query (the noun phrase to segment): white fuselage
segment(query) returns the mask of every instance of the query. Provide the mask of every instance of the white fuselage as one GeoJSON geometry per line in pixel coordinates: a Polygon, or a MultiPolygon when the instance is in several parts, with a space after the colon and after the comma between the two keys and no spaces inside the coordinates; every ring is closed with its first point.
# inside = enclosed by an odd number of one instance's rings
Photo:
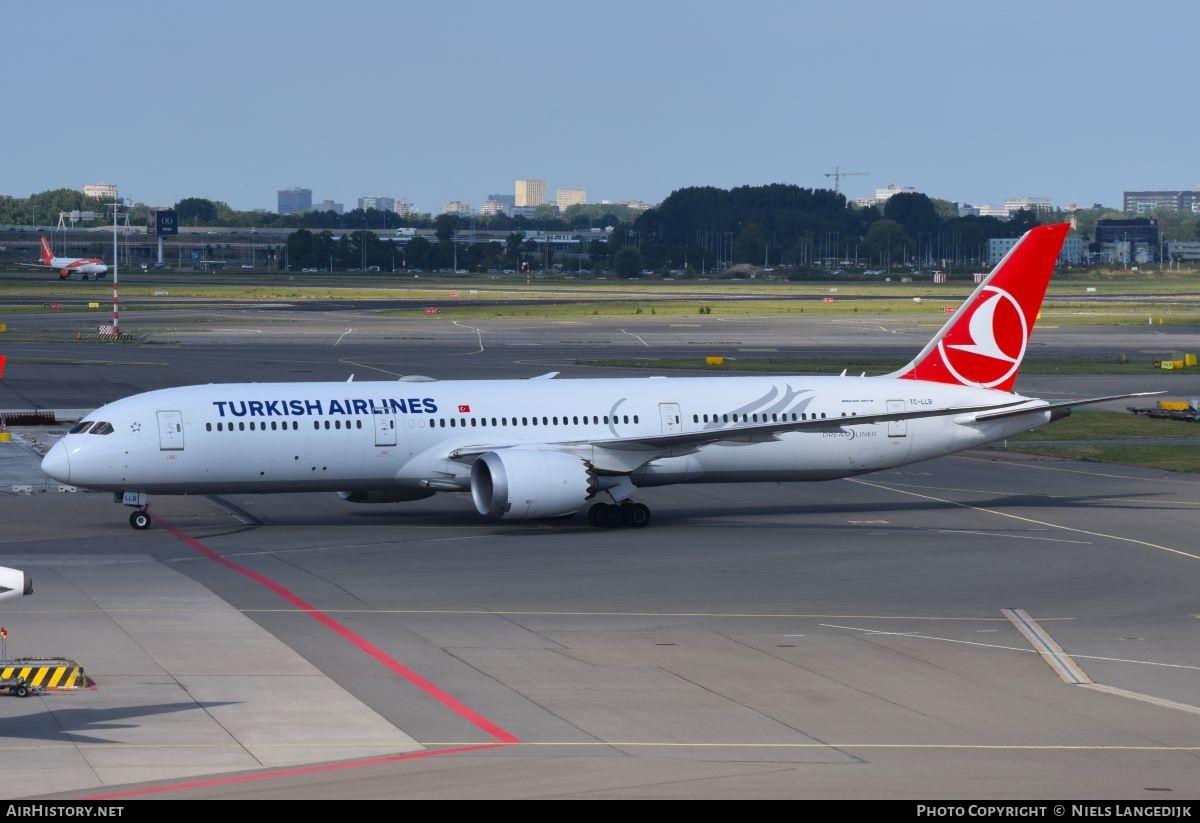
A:
{"type": "Polygon", "coordinates": [[[825,428],[682,447],[628,468],[628,478],[637,486],[706,482],[823,480],[887,468],[971,448],[1050,421],[1050,412],[1041,410],[988,422],[956,422],[954,415],[860,424],[845,419],[857,415],[994,405],[1023,399],[1005,392],[904,379],[809,376],[638,378],[562,380],[218,384],[158,390],[108,404],[85,418],[97,422],[92,431],[69,434],[49,454],[43,468],[54,478],[85,488],[167,494],[304,491],[461,490],[470,486],[471,462],[455,453],[515,447],[569,452],[603,473],[622,473],[605,465],[626,451],[605,452],[605,443],[626,444],[632,438],[703,432],[795,420],[828,420],[825,428]]]}
{"type": "Polygon", "coordinates": [[[98,259],[92,258],[71,258],[53,257],[47,265],[58,270],[86,274],[105,274],[108,270],[108,266],[98,259]]]}

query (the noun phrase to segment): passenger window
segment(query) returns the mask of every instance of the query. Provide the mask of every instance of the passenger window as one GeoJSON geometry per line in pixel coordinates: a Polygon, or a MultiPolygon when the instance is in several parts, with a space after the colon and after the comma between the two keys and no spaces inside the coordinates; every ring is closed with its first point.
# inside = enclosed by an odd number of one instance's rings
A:
{"type": "Polygon", "coordinates": [[[252,420],[249,425],[249,429],[252,431],[256,430],[255,429],[255,424],[252,420]]]}
{"type": "Polygon", "coordinates": [[[212,431],[212,424],[210,423],[206,423],[206,431],[212,431]]]}
{"type": "Polygon", "coordinates": [[[324,429],[328,431],[331,427],[331,423],[329,420],[325,420],[324,423],[324,429]]]}
{"type": "Polygon", "coordinates": [[[314,430],[319,430],[320,428],[320,422],[314,420],[314,430]]]}

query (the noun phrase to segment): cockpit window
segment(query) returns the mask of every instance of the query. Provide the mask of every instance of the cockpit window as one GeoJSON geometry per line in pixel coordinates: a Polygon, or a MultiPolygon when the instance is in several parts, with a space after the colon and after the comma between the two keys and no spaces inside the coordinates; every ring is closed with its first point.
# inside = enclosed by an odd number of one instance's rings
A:
{"type": "Polygon", "coordinates": [[[113,433],[114,429],[110,423],[104,422],[98,422],[90,433],[98,435],[105,435],[113,433]]]}
{"type": "Polygon", "coordinates": [[[94,425],[95,421],[85,420],[86,421],[81,421],[69,430],[68,434],[78,434],[86,432],[94,425]]]}

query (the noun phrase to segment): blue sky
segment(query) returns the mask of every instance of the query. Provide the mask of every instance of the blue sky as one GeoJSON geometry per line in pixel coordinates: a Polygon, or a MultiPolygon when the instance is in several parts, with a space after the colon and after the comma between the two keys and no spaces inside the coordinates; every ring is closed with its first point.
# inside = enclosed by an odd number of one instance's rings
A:
{"type": "Polygon", "coordinates": [[[237,209],[275,208],[275,190],[297,184],[352,208],[362,195],[405,197],[427,212],[454,198],[478,205],[492,192],[512,193],[514,178],[543,178],[549,188],[585,188],[590,201],[636,199],[657,202],[680,186],[785,183],[824,188],[834,167],[870,173],[842,179],[842,190],[853,198],[895,182],[950,200],[999,204],[1005,197],[1026,195],[1119,206],[1123,189],[1198,187],[1195,41],[1200,3],[1167,1],[843,2],[784,0],[606,2],[343,0],[336,3],[206,0],[202,3],[61,1],[5,4],[1,56],[6,124],[0,131],[0,194],[16,195],[92,182],[116,183],[125,197],[160,206],[190,195],[224,200],[237,209]]]}

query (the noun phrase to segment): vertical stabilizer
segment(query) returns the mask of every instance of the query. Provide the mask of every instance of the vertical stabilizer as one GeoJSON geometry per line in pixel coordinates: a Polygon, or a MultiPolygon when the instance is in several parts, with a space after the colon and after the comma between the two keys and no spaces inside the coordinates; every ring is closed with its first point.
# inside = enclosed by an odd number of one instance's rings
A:
{"type": "Polygon", "coordinates": [[[1066,223],[1034,227],[1024,235],[911,363],[891,376],[905,379],[922,380],[1011,391],[1013,387],[1051,276],[1069,227],[1066,223]]]}

